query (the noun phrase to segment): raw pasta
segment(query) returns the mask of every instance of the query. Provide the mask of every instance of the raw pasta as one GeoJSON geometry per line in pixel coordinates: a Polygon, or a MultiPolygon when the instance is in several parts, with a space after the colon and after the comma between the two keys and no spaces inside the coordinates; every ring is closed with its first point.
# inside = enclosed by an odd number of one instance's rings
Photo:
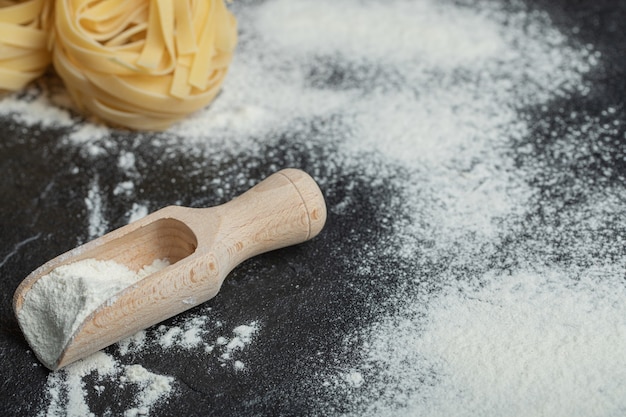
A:
{"type": "Polygon", "coordinates": [[[27,84],[42,74],[50,63],[51,55],[48,46],[48,30],[50,26],[50,13],[52,6],[52,0],[37,0],[15,1],[0,0],[0,90],[16,91],[21,89],[27,84]]]}
{"type": "Polygon", "coordinates": [[[57,0],[55,10],[55,37],[53,51],[53,63],[76,104],[82,109],[108,122],[138,130],[160,130],[209,104],[218,93],[232,58],[237,40],[236,20],[221,0],[57,0]]]}

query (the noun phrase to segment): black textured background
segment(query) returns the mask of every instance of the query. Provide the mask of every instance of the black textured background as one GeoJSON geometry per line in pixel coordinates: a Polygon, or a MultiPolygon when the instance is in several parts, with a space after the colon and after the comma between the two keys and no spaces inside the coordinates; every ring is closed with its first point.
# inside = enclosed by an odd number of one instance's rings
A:
{"type": "MultiPolygon", "coordinates": [[[[123,179],[112,169],[121,153],[130,149],[136,156],[140,178],[135,180],[136,198],[150,201],[151,211],[176,201],[189,206],[209,206],[224,202],[248,188],[248,184],[236,185],[238,173],[257,181],[272,173],[274,166],[291,166],[304,169],[323,181],[329,207],[345,200],[350,203],[340,215],[330,216],[322,235],[306,244],[266,254],[245,263],[228,278],[219,295],[208,303],[213,316],[230,328],[262,317],[263,325],[258,339],[247,349],[246,360],[254,364],[241,374],[215,365],[211,373],[203,372],[202,359],[184,351],[165,356],[155,352],[143,352],[136,361],[155,372],[177,376],[179,393],[171,397],[168,403],[154,408],[154,415],[291,415],[314,414],[324,402],[341,411],[341,398],[321,398],[314,392],[303,390],[309,377],[304,370],[313,359],[332,366],[334,360],[349,357],[337,343],[348,332],[369,319],[372,302],[385,295],[379,288],[395,285],[391,276],[383,283],[360,277],[345,248],[377,241],[390,232],[381,216],[381,207],[392,205],[393,185],[384,179],[379,184],[329,163],[320,167],[319,161],[335,151],[331,147],[309,149],[290,135],[315,134],[329,123],[311,124],[309,132],[285,133],[269,158],[252,159],[245,153],[202,165],[204,170],[190,174],[183,168],[199,161],[203,155],[187,155],[183,151],[158,163],[162,155],[146,140],[129,140],[123,132],[105,157],[96,160],[84,156],[78,148],[57,146],[62,129],[28,130],[8,119],[0,119],[0,370],[0,416],[27,416],[35,414],[43,399],[47,370],[38,366],[19,329],[11,308],[12,295],[19,282],[36,267],[86,238],[84,196],[95,173],[99,176],[104,192],[112,194],[114,185],[123,179]],[[234,186],[221,198],[200,188],[216,175],[234,186]],[[83,175],[71,174],[77,166],[83,175]],[[176,186],[169,186],[171,178],[176,178],[176,186]],[[358,187],[345,187],[355,181],[358,187]]],[[[531,7],[547,11],[556,26],[573,39],[592,44],[602,53],[601,65],[586,76],[592,81],[591,94],[555,103],[548,111],[537,112],[534,136],[538,141],[556,127],[555,115],[576,110],[598,115],[609,106],[614,107],[622,120],[626,120],[626,1],[527,0],[531,7]]],[[[588,177],[592,186],[601,187],[626,175],[624,123],[619,134],[604,143],[614,157],[565,167],[575,177],[588,177]],[[610,166],[614,177],[600,176],[599,169],[610,166]]],[[[516,161],[521,165],[539,161],[555,170],[548,145],[536,154],[520,154],[516,161]]],[[[107,219],[120,219],[109,228],[121,226],[129,203],[121,198],[118,204],[107,205],[107,219]]],[[[125,398],[100,398],[101,408],[92,410],[99,414],[108,407],[119,413],[129,407],[125,398]]],[[[545,190],[544,197],[549,204],[555,190],[545,190]]],[[[612,233],[621,234],[617,218],[612,233]]],[[[567,182],[555,186],[566,191],[567,182]]],[[[369,261],[390,262],[394,260],[376,259],[369,261]]],[[[398,270],[407,267],[398,263],[398,270]]]]}

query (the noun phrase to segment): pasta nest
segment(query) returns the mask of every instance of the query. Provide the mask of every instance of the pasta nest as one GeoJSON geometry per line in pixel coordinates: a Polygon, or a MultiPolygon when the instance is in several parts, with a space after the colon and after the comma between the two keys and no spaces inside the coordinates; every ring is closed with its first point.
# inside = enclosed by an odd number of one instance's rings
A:
{"type": "Polygon", "coordinates": [[[50,0],[36,0],[18,1],[0,0],[0,90],[17,91],[42,74],[50,63],[50,54],[48,50],[48,33],[50,26],[50,13],[52,4],[50,0]]]}
{"type": "Polygon", "coordinates": [[[209,104],[217,95],[229,67],[237,41],[236,21],[222,0],[56,0],[52,58],[55,70],[63,80],[74,101],[79,107],[110,123],[141,130],[160,130],[209,104]]]}

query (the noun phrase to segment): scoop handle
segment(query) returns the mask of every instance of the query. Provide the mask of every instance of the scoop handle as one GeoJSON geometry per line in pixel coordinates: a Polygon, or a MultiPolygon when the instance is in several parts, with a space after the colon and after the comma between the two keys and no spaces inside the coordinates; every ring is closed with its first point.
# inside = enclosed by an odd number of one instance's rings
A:
{"type": "Polygon", "coordinates": [[[326,206],[322,192],[313,178],[301,170],[291,168],[276,172],[243,194],[227,203],[219,206],[222,221],[212,246],[214,251],[222,252],[219,256],[225,256],[230,266],[234,267],[246,259],[261,253],[300,243],[315,237],[322,229],[326,220],[326,206]]]}

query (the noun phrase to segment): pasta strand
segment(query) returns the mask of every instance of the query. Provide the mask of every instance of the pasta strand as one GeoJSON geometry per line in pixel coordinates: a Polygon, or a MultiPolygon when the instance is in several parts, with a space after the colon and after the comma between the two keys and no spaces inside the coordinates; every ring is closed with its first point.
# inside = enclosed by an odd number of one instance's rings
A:
{"type": "Polygon", "coordinates": [[[0,2],[0,90],[18,91],[42,74],[51,62],[51,55],[48,49],[48,32],[50,25],[50,13],[52,5],[52,0],[29,0],[20,2],[0,2]]]}

